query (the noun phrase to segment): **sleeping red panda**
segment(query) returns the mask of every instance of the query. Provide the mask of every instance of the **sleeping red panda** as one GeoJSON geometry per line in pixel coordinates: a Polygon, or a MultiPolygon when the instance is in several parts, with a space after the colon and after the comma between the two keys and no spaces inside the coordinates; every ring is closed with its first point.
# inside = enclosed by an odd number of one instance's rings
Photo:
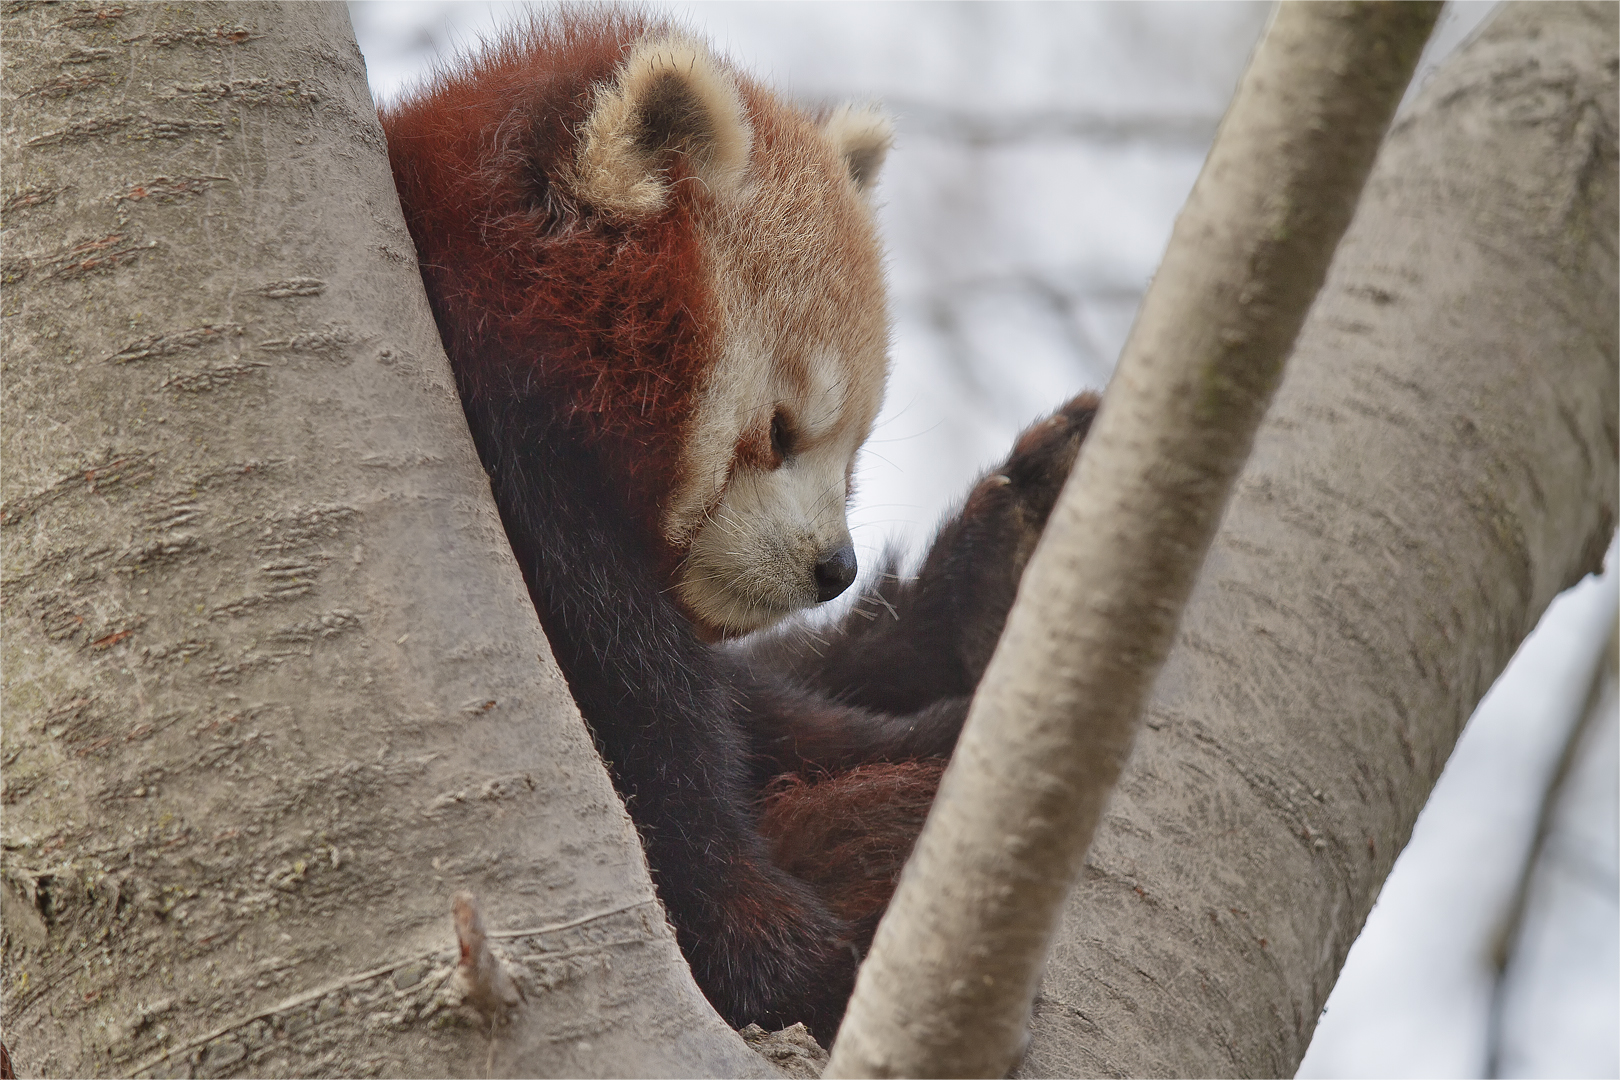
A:
{"type": "Polygon", "coordinates": [[[842,593],[857,576],[845,515],[856,454],[876,418],[885,382],[888,329],[881,258],[868,196],[892,135],[878,112],[848,106],[812,116],[787,105],[677,30],[635,13],[576,9],[513,31],[382,112],[392,165],[432,305],[507,532],[556,657],[641,836],[659,894],[701,988],[732,1025],[805,1023],[825,1041],[835,1034],[859,961],[924,816],[1036,539],[1088,426],[1095,400],[1085,395],[1024,435],[1006,463],[980,481],[910,581],[886,572],[840,623],[733,640],[842,593]]]}

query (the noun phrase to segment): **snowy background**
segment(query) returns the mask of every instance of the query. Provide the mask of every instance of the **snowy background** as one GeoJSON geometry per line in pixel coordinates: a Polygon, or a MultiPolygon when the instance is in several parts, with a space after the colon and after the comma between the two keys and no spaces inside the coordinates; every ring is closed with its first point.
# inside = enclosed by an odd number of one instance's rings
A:
{"type": "MultiPolygon", "coordinates": [[[[692,3],[660,7],[788,95],[804,101],[878,100],[897,120],[898,140],[880,181],[881,221],[890,252],[895,364],[886,407],[862,464],[852,525],[863,560],[897,540],[915,553],[948,503],[1003,453],[1020,427],[1083,387],[1102,387],[1269,7],[1262,4],[775,4],[692,3]]],[[[1610,689],[1580,741],[1532,873],[1518,942],[1500,982],[1491,955],[1524,869],[1547,786],[1583,705],[1617,606],[1613,572],[1562,597],[1475,715],[1350,956],[1299,1075],[1304,1076],[1615,1076],[1620,1073],[1620,876],[1617,866],[1617,705],[1610,689]]],[[[354,2],[349,4],[376,98],[387,101],[441,58],[525,12],[515,4],[354,2]]],[[[1418,79],[1480,23],[1490,3],[1450,6],[1418,79]]]]}

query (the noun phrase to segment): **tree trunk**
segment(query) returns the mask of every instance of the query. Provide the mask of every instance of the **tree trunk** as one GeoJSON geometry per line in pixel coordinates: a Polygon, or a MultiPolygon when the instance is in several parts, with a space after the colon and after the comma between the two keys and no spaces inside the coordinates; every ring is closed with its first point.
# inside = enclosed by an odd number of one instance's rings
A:
{"type": "Polygon", "coordinates": [[[22,1075],[762,1074],[767,1070],[699,996],[656,904],[634,833],[554,668],[473,452],[402,223],[362,65],[341,5],[7,5],[5,10],[4,547],[4,1034],[22,1075]],[[463,888],[478,896],[485,927],[526,1001],[514,1010],[472,994],[494,1019],[459,1004],[451,897],[463,888]]]}
{"type": "Polygon", "coordinates": [[[975,696],[953,760],[860,976],[827,1071],[832,1076],[1003,1076],[1020,1058],[1045,955],[1111,790],[1127,758],[1145,703],[1252,441],[1441,5],[1358,3],[1281,4],[1244,74],[1144,301],[1096,421],[1022,581],[1016,605],[975,696]]]}
{"type": "Polygon", "coordinates": [[[1510,5],[1428,85],[1392,131],[1297,348],[1210,556],[1048,963],[1023,1075],[1293,1075],[1347,952],[1468,716],[1554,595],[1598,566],[1614,528],[1620,430],[1616,350],[1616,9],[1614,5],[1510,5]]]}

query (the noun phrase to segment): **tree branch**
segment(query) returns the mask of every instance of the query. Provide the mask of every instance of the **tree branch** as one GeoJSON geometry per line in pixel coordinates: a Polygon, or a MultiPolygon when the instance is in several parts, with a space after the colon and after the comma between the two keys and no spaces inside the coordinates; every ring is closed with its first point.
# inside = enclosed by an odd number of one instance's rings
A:
{"type": "Polygon", "coordinates": [[[1137,721],[1256,429],[1440,6],[1353,4],[1283,4],[1246,72],[1143,306],[1091,436],[1030,566],[934,807],[860,977],[827,1073],[833,1076],[1004,1075],[1021,1051],[1037,980],[1066,896],[1132,743],[1137,721]]]}
{"type": "Polygon", "coordinates": [[[1046,968],[1022,1075],[1294,1075],[1346,955],[1468,717],[1555,594],[1599,567],[1615,527],[1620,390],[1616,359],[1616,5],[1508,4],[1424,86],[1393,127],[1260,432],[1158,683],[1129,765],[1110,802],[1046,968]]]}

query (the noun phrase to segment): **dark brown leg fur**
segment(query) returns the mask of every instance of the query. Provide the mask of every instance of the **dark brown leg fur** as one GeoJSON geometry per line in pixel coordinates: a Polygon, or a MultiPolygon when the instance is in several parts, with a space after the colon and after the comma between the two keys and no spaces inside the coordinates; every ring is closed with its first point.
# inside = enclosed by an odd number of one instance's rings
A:
{"type": "Polygon", "coordinates": [[[1085,393],[1021,434],[1009,458],[974,484],[961,510],[943,525],[917,577],[904,581],[882,574],[842,622],[829,630],[799,629],[757,644],[749,655],[753,672],[772,672],[777,678],[753,680],[750,706],[758,775],[764,783],[759,830],[771,842],[776,865],[816,887],[831,910],[853,926],[857,948],[866,948],[924,820],[975,688],[995,648],[1025,567],[1071,469],[1099,401],[1085,393]],[[785,670],[796,686],[778,681],[785,670]]]}
{"type": "Polygon", "coordinates": [[[788,675],[800,685],[846,704],[896,715],[913,714],[944,698],[971,696],[999,638],[1023,571],[1075,460],[1099,402],[1095,393],[1083,393],[1021,434],[1008,458],[975,482],[959,512],[943,523],[916,578],[900,580],[891,571],[879,574],[846,616],[833,627],[800,627],[759,642],[751,650],[755,668],[788,675]]]}

